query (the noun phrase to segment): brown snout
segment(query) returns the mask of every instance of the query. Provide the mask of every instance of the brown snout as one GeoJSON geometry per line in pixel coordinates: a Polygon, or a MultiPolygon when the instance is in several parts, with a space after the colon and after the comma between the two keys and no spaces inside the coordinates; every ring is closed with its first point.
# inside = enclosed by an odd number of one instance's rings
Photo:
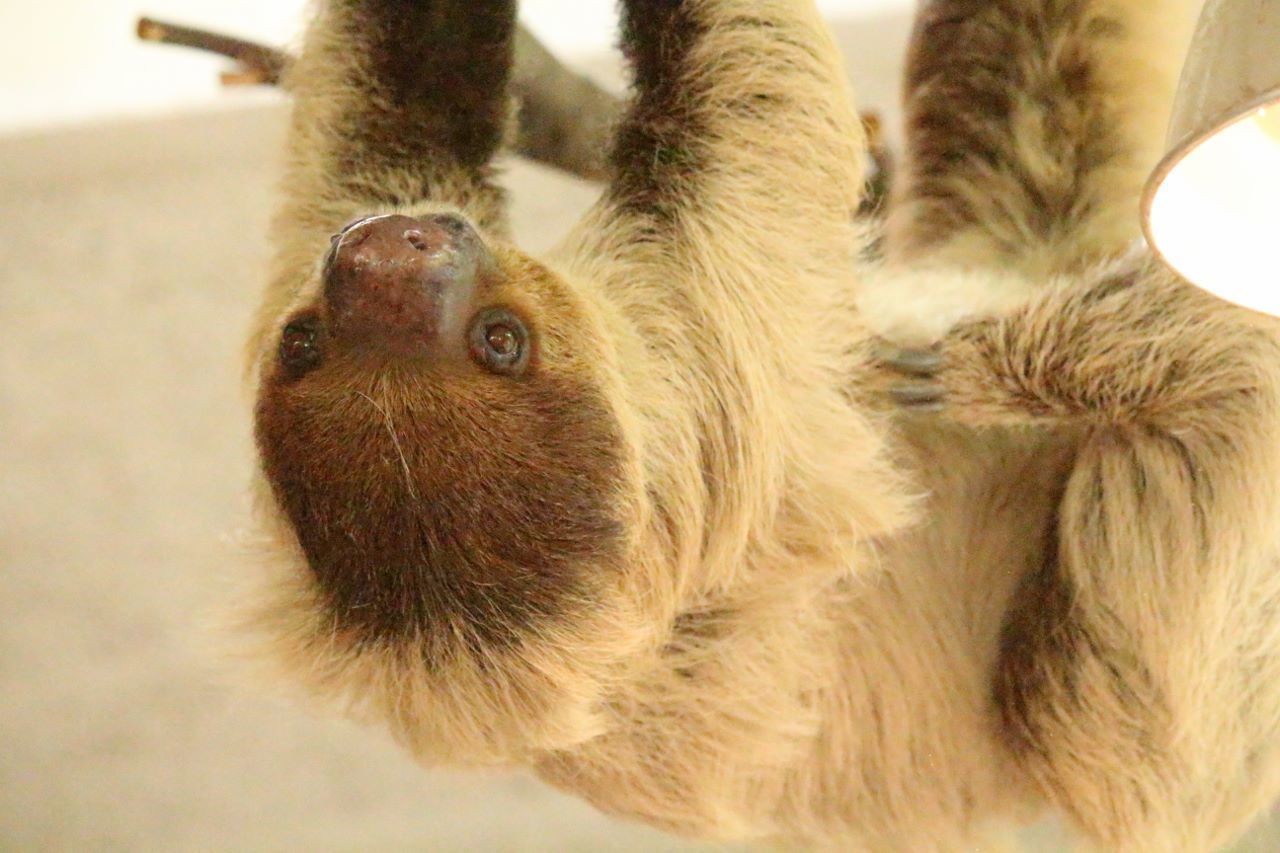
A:
{"type": "Polygon", "coordinates": [[[324,268],[324,290],[332,335],[347,342],[404,355],[424,355],[466,347],[466,324],[473,312],[477,279],[489,256],[481,239],[464,219],[449,213],[418,218],[399,215],[375,216],[354,222],[335,237],[324,268]]]}

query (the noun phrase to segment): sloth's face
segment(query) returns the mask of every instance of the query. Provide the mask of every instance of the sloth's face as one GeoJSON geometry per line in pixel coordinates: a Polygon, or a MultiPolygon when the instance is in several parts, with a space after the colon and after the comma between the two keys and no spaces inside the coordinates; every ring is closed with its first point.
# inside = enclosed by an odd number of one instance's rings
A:
{"type": "Polygon", "coordinates": [[[493,249],[459,216],[380,216],[354,222],[333,239],[316,295],[282,319],[262,365],[255,435],[275,508],[300,547],[319,596],[336,626],[363,643],[461,641],[475,650],[505,646],[588,604],[618,564],[625,537],[625,455],[618,423],[599,381],[600,339],[565,284],[547,270],[510,250],[493,249]]]}

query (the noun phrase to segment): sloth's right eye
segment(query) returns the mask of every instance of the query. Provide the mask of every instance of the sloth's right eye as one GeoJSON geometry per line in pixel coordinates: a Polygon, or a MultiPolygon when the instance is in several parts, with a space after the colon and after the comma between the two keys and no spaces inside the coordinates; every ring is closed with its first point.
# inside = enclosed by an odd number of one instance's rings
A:
{"type": "Polygon", "coordinates": [[[320,347],[320,323],[317,317],[304,317],[295,320],[286,325],[282,333],[279,348],[279,357],[283,366],[295,375],[300,375],[311,370],[320,363],[322,354],[320,347]]]}
{"type": "Polygon", "coordinates": [[[489,371],[500,375],[517,376],[523,373],[529,362],[529,336],[527,328],[518,316],[508,309],[497,307],[484,310],[473,320],[470,335],[471,358],[489,371]]]}

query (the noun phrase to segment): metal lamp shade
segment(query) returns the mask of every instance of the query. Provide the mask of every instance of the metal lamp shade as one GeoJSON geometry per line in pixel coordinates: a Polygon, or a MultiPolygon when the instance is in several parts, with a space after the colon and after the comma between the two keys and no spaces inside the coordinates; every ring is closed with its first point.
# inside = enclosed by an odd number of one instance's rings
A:
{"type": "Polygon", "coordinates": [[[1170,152],[1154,172],[1143,198],[1143,225],[1152,247],[1186,279],[1228,300],[1259,311],[1280,315],[1280,0],[1207,0],[1180,82],[1170,133],[1170,152]]]}

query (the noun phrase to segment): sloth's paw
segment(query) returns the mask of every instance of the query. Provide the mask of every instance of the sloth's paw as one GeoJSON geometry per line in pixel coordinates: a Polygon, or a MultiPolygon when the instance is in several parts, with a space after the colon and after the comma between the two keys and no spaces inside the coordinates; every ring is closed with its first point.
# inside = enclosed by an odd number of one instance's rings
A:
{"type": "Polygon", "coordinates": [[[883,341],[876,349],[877,396],[896,411],[911,414],[936,414],[950,420],[975,426],[1025,423],[1056,415],[1051,404],[1039,398],[1018,368],[1019,359],[1011,358],[1005,326],[1000,319],[991,318],[960,324],[933,346],[897,346],[883,341]]]}

